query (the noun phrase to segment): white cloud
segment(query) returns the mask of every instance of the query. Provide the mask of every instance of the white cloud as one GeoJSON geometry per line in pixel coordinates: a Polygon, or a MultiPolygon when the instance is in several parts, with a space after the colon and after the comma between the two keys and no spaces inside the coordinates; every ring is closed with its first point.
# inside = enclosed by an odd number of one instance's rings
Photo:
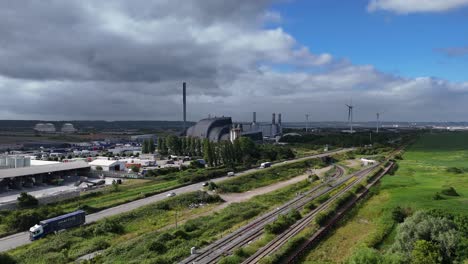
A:
{"type": "Polygon", "coordinates": [[[209,114],[233,116],[236,120],[250,120],[250,112],[257,111],[261,120],[269,120],[271,112],[282,112],[285,121],[303,120],[304,112],[310,112],[314,120],[346,120],[344,104],[352,98],[356,105],[356,120],[373,118],[376,111],[386,110],[388,120],[432,120],[443,117],[465,119],[468,83],[456,83],[430,78],[405,78],[380,72],[371,65],[357,65],[335,58],[331,54],[313,52],[313,47],[305,47],[278,25],[264,27],[273,20],[279,22],[280,15],[268,10],[270,1],[173,0],[169,1],[129,0],[97,1],[87,0],[51,1],[24,0],[21,5],[15,2],[0,3],[0,92],[3,96],[0,106],[0,119],[98,119],[179,120],[181,115],[181,81],[188,82],[189,120],[196,120],[209,114]]]}
{"type": "Polygon", "coordinates": [[[468,0],[371,0],[366,8],[371,12],[373,12],[378,10],[382,10],[394,12],[400,14],[416,13],[429,12],[442,12],[463,7],[468,6],[468,0]]]}

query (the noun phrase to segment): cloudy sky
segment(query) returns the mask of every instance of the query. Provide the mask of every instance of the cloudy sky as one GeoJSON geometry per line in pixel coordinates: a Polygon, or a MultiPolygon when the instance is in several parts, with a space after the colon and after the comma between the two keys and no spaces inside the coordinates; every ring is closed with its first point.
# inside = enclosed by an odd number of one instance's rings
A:
{"type": "Polygon", "coordinates": [[[257,111],[259,120],[269,120],[271,112],[282,112],[284,121],[302,121],[307,112],[314,121],[334,120],[343,122],[347,116],[345,104],[351,101],[356,105],[355,119],[364,121],[374,119],[376,112],[384,112],[384,119],[398,121],[468,121],[468,0],[236,0],[18,0],[0,2],[0,89],[2,96],[0,119],[72,120],[77,119],[106,120],[179,120],[181,116],[181,88],[183,80],[188,83],[188,118],[193,121],[211,115],[230,115],[236,120],[250,120],[252,111],[257,111]]]}

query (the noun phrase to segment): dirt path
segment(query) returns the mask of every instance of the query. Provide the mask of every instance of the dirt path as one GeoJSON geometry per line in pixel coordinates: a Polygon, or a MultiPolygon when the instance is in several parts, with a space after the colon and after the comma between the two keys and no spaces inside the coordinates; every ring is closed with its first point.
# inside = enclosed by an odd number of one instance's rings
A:
{"type": "MultiPolygon", "coordinates": [[[[256,196],[272,192],[307,179],[308,174],[304,174],[299,176],[298,176],[291,179],[266,186],[255,189],[242,193],[234,193],[220,194],[221,198],[226,201],[226,202],[219,206],[221,209],[226,207],[232,203],[238,203],[246,201],[256,196]]],[[[324,168],[313,171],[317,174],[322,174],[331,169],[333,167],[329,166],[324,168]]]]}

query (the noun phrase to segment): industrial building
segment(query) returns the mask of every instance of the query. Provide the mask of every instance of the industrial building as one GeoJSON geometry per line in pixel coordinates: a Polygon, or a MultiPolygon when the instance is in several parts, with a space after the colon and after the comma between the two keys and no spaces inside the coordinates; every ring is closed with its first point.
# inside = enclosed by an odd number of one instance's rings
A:
{"type": "Polygon", "coordinates": [[[89,166],[91,166],[91,169],[94,170],[98,170],[98,166],[99,167],[103,170],[101,171],[123,171],[125,168],[125,162],[123,161],[115,160],[97,159],[89,163],[89,166]]]}
{"type": "Polygon", "coordinates": [[[137,142],[140,143],[145,142],[143,141],[147,140],[153,139],[154,142],[157,142],[157,135],[153,134],[146,134],[142,135],[135,135],[130,137],[131,141],[137,142]]]}
{"type": "Polygon", "coordinates": [[[51,123],[39,123],[35,125],[34,130],[39,133],[55,133],[56,131],[55,125],[51,123]]]}
{"type": "Polygon", "coordinates": [[[88,163],[81,161],[75,161],[77,162],[62,163],[45,165],[24,167],[4,169],[0,169],[0,190],[15,189],[20,189],[24,187],[31,187],[35,185],[40,185],[43,183],[53,182],[55,180],[60,180],[67,176],[85,175],[89,172],[90,166],[88,163]]]}
{"type": "Polygon", "coordinates": [[[202,139],[208,139],[212,142],[216,142],[228,140],[232,141],[241,136],[252,138],[254,140],[262,140],[262,134],[260,130],[254,131],[250,130],[245,132],[241,124],[234,125],[231,117],[215,117],[213,118],[209,118],[203,119],[187,130],[186,137],[192,137],[202,139]]]}
{"type": "MultiPolygon", "coordinates": [[[[27,167],[31,166],[31,158],[26,156],[14,155],[2,155],[4,156],[0,156],[0,169],[15,168],[27,167]]],[[[0,170],[0,174],[1,176],[1,172],[0,170]]]]}
{"type": "Polygon", "coordinates": [[[77,129],[72,125],[74,124],[68,123],[64,123],[61,129],[62,134],[63,133],[73,133],[77,132],[77,129]]]}
{"type": "Polygon", "coordinates": [[[198,122],[193,126],[188,129],[186,135],[189,137],[204,139],[206,138],[213,142],[217,142],[230,139],[230,131],[233,123],[231,117],[217,117],[213,118],[209,118],[203,119],[198,122]]]}

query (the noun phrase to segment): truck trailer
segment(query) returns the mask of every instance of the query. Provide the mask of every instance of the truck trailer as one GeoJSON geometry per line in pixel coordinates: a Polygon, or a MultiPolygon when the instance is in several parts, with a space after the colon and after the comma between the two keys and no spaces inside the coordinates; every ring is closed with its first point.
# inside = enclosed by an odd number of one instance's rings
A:
{"type": "Polygon", "coordinates": [[[58,232],[58,231],[82,225],[85,223],[85,217],[86,213],[82,209],[77,211],[41,221],[37,224],[30,228],[30,240],[33,241],[42,238],[48,234],[58,232]]]}

